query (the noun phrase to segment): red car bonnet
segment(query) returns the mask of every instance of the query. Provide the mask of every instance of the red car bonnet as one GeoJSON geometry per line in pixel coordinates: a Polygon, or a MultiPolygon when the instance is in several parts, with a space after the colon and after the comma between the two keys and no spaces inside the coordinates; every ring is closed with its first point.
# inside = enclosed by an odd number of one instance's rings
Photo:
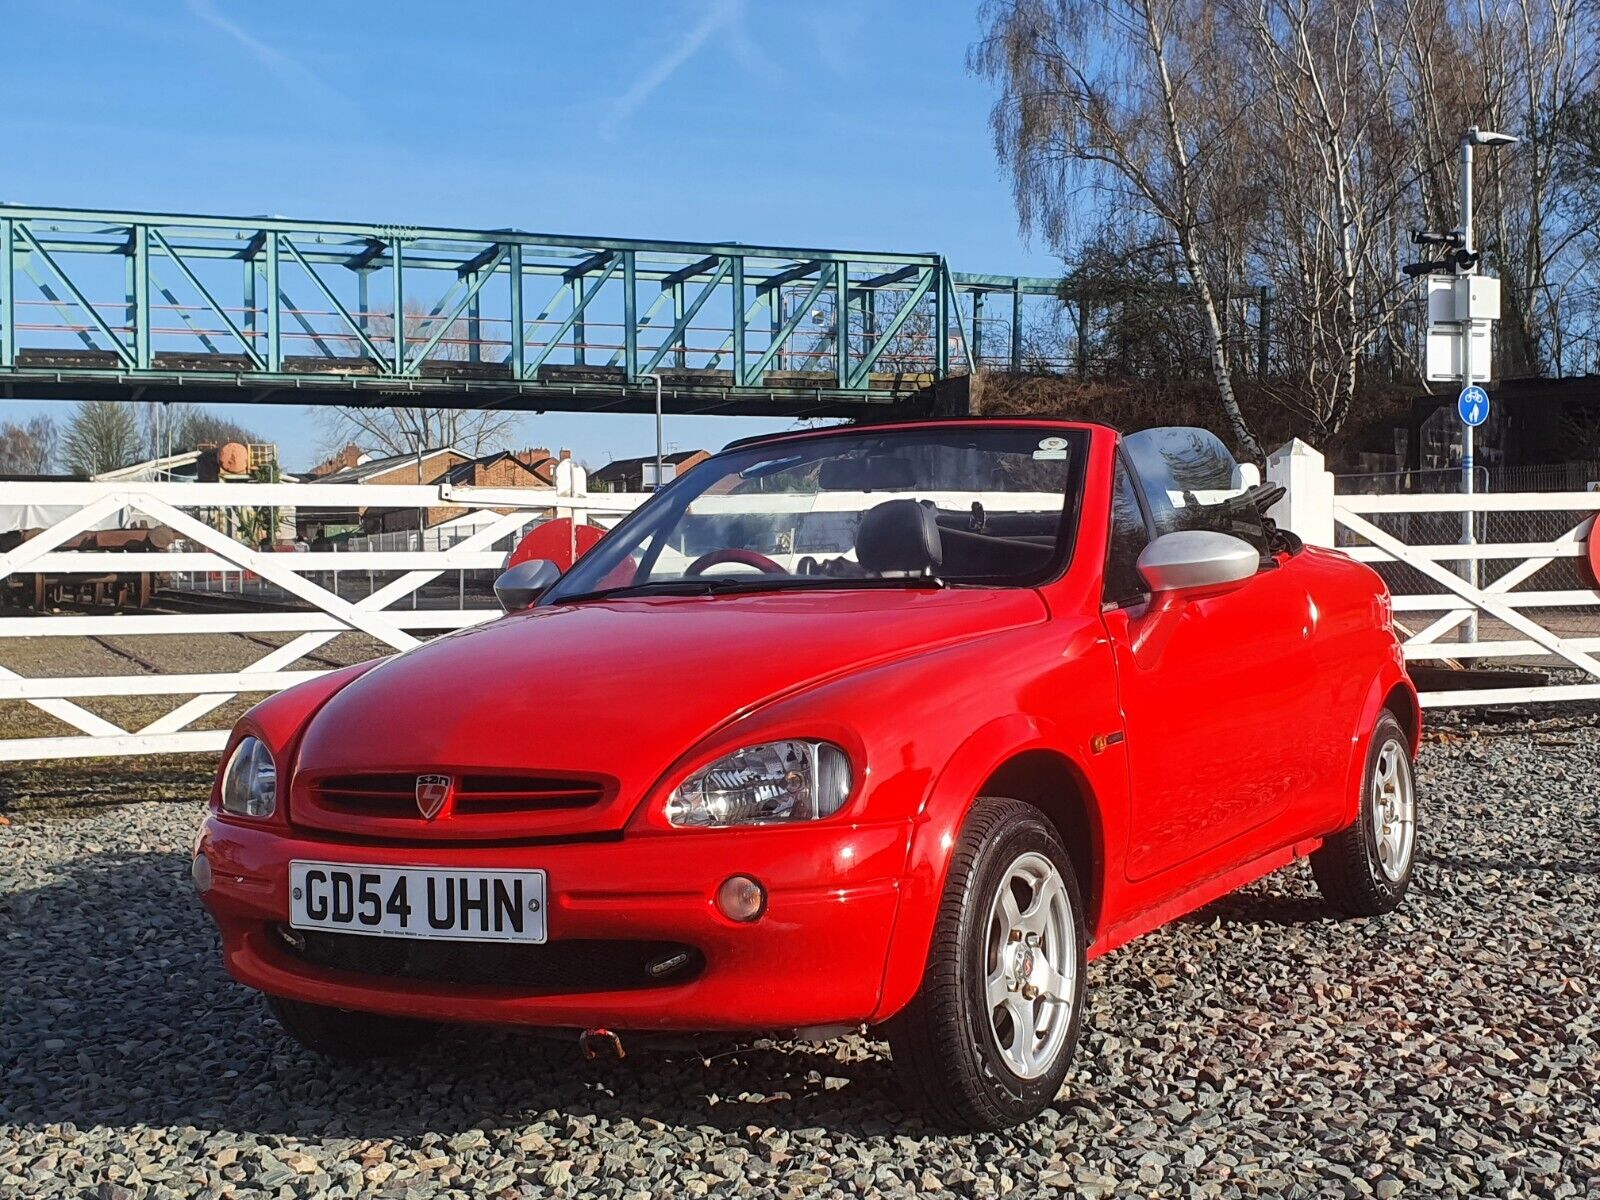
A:
{"type": "Polygon", "coordinates": [[[299,778],[374,772],[471,771],[610,779],[603,804],[578,811],[553,812],[537,822],[542,833],[620,829],[650,782],[715,729],[772,699],[838,674],[947,643],[1044,620],[1044,604],[1033,589],[950,588],[615,600],[533,610],[427,644],[359,679],[318,712],[304,735],[298,762],[299,778]]]}

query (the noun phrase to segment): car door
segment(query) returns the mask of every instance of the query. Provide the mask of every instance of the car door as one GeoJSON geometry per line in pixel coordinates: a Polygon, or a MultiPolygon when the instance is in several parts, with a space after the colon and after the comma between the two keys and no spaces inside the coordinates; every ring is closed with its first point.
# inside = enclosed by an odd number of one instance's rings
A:
{"type": "Polygon", "coordinates": [[[1104,617],[1116,664],[1130,778],[1131,826],[1125,862],[1126,876],[1135,883],[1175,870],[1241,838],[1240,858],[1260,850],[1272,831],[1264,828],[1286,813],[1297,786],[1295,746],[1297,717],[1314,698],[1309,645],[1315,617],[1299,574],[1268,554],[1254,577],[1216,595],[1150,597],[1133,563],[1146,541],[1173,526],[1201,527],[1204,519],[1163,517],[1160,497],[1154,512],[1145,497],[1150,490],[1125,458],[1118,466],[1116,506],[1104,617]],[[1244,839],[1258,829],[1264,837],[1244,839]]]}

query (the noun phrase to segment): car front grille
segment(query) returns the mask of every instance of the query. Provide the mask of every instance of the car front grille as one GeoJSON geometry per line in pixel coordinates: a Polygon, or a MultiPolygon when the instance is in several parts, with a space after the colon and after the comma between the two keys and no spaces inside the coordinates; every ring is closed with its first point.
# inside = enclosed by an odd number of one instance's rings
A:
{"type": "Polygon", "coordinates": [[[627,990],[674,985],[692,980],[704,966],[704,958],[695,947],[667,941],[578,939],[554,941],[540,945],[443,941],[293,929],[278,925],[277,937],[285,952],[305,962],[328,969],[367,975],[463,985],[510,986],[550,994],[627,990]]]}
{"type": "MultiPolygon", "coordinates": [[[[468,774],[457,779],[453,804],[455,811],[463,814],[532,812],[585,807],[598,803],[604,791],[595,781],[532,776],[468,774]]],[[[312,785],[312,793],[321,805],[349,812],[422,819],[416,800],[417,774],[380,773],[322,777],[312,785]]]]}
{"type": "Polygon", "coordinates": [[[447,810],[430,819],[418,804],[419,775],[415,772],[371,772],[316,776],[296,786],[291,807],[291,820],[318,829],[368,836],[448,841],[463,838],[517,838],[537,835],[553,822],[568,826],[608,799],[608,784],[598,779],[533,774],[463,773],[454,776],[454,795],[447,810]]]}

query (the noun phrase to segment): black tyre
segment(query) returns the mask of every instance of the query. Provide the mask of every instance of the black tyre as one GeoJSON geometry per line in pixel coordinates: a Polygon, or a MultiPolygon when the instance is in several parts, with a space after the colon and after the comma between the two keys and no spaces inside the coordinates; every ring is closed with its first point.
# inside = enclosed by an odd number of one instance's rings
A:
{"type": "Polygon", "coordinates": [[[427,1021],[347,1010],[269,996],[268,1005],[283,1029],[303,1047],[325,1057],[341,1061],[355,1061],[407,1054],[427,1044],[437,1035],[438,1025],[427,1021]]]}
{"type": "Polygon", "coordinates": [[[1326,901],[1339,912],[1354,916],[1377,916],[1393,910],[1404,896],[1411,880],[1416,845],[1416,795],[1409,740],[1394,714],[1385,710],[1376,723],[1362,779],[1361,801],[1357,821],[1329,839],[1309,857],[1314,877],[1326,901]]]}
{"type": "Polygon", "coordinates": [[[1079,888],[1069,857],[1055,830],[1035,807],[1012,799],[981,798],[969,813],[954,851],[920,991],[886,1029],[897,1069],[920,1102],[942,1124],[954,1130],[993,1130],[1031,1119],[1054,1101],[1068,1070],[1080,1031],[1086,941],[1079,888]]]}

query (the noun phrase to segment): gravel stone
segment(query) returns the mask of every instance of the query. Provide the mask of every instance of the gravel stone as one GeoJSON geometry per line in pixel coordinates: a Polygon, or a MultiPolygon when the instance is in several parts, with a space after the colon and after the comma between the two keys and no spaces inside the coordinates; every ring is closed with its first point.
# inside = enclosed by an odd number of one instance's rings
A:
{"type": "Polygon", "coordinates": [[[509,1197],[1122,1197],[1600,1197],[1600,713],[1570,709],[1558,717],[1432,721],[1419,776],[1422,822],[1414,891],[1400,911],[1380,920],[1336,920],[1321,903],[1303,865],[1282,871],[1093,963],[1079,1054],[1058,1103],[1026,1128],[979,1137],[943,1135],[902,1104],[881,1043],[859,1036],[820,1046],[769,1039],[668,1051],[633,1044],[622,1063],[585,1063],[574,1042],[481,1028],[453,1032],[418,1057],[355,1067],[322,1063],[288,1041],[257,997],[225,976],[215,935],[188,885],[188,851],[211,767],[195,759],[73,764],[0,773],[0,1012],[0,1197],[509,1197]]]}

